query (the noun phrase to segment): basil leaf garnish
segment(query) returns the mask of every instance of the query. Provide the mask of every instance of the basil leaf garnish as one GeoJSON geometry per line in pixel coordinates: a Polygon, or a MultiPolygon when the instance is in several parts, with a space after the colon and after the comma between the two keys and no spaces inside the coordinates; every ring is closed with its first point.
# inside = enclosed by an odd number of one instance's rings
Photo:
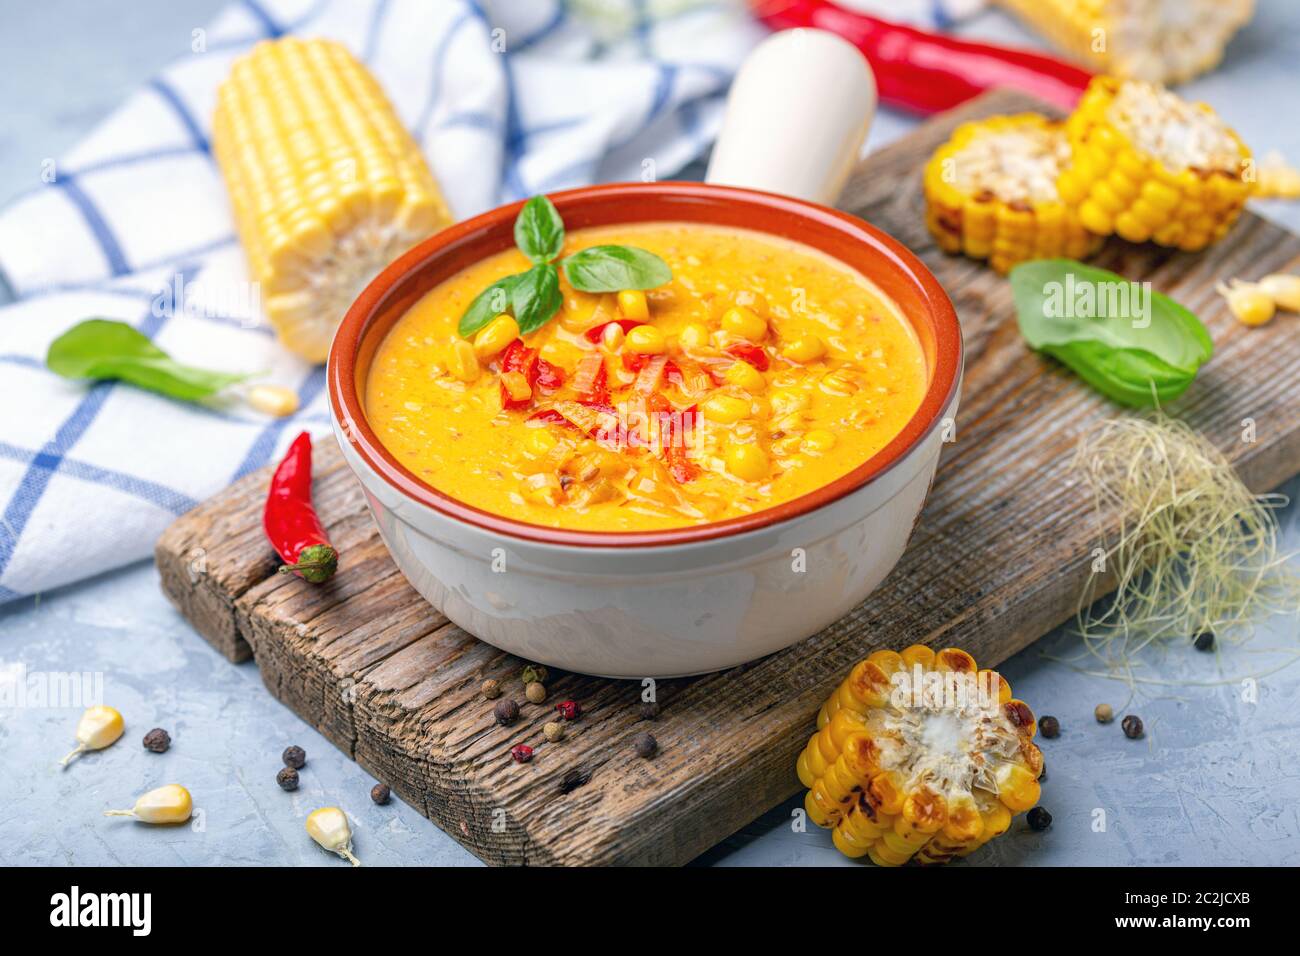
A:
{"type": "Polygon", "coordinates": [[[522,334],[527,334],[542,326],[554,316],[563,302],[556,266],[548,263],[535,266],[529,271],[516,276],[511,292],[512,311],[522,334]]]}
{"type": "Polygon", "coordinates": [[[517,247],[531,260],[537,264],[547,263],[554,259],[562,249],[565,235],[562,219],[551,200],[543,195],[537,195],[528,200],[516,219],[514,226],[514,236],[517,247]]]}
{"type": "Polygon", "coordinates": [[[118,380],[177,399],[191,401],[209,397],[231,385],[247,379],[249,375],[209,370],[176,362],[145,335],[125,322],[95,318],[78,323],[51,343],[46,360],[47,367],[58,375],[73,379],[118,380]]]}
{"type": "Polygon", "coordinates": [[[1056,357],[1102,394],[1125,405],[1147,406],[1174,398],[1185,390],[1213,352],[1213,341],[1196,315],[1163,294],[1111,272],[1066,259],[1052,259],[1022,263],[1011,270],[1010,279],[1022,336],[1031,347],[1056,357]]]}
{"type": "MultiPolygon", "coordinates": [[[[543,194],[528,199],[514,222],[515,246],[535,264],[530,270],[503,278],[490,285],[473,300],[459,321],[458,334],[467,339],[501,313],[509,311],[518,323],[522,335],[541,327],[558,312],[562,304],[557,266],[551,263],[562,249],[565,238],[564,224],[554,204],[543,194]]],[[[567,281],[576,289],[588,292],[611,292],[654,288],[671,280],[671,270],[661,258],[643,249],[614,245],[590,247],[565,259],[561,263],[567,281]]]]}
{"type": "Polygon", "coordinates": [[[615,245],[602,245],[587,248],[564,259],[561,264],[568,282],[576,289],[588,292],[610,292],[651,289],[671,281],[671,270],[663,260],[649,251],[635,247],[615,245]]]}
{"type": "Polygon", "coordinates": [[[458,326],[458,335],[467,339],[501,313],[511,311],[512,303],[512,290],[520,275],[511,275],[491,284],[473,300],[460,319],[458,326]]]}

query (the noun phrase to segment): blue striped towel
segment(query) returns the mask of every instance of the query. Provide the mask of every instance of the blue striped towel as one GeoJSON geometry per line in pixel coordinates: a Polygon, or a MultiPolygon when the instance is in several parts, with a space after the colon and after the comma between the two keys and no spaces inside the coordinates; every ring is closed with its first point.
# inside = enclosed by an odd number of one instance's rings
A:
{"type": "Polygon", "coordinates": [[[228,483],[274,459],[298,430],[328,431],[323,370],[300,363],[277,346],[255,305],[218,292],[239,287],[245,273],[221,180],[209,152],[210,122],[217,88],[235,58],[262,39],[290,33],[336,37],[368,64],[423,147],[457,216],[465,217],[517,198],[594,182],[670,176],[703,153],[719,128],[724,91],[744,54],[762,36],[738,0],[367,0],[243,0],[228,7],[208,29],[194,31],[190,50],[133,96],[67,155],[47,164],[37,185],[0,214],[0,265],[19,302],[0,311],[0,406],[9,410],[0,428],[0,604],[146,557],[167,523],[228,483]],[[268,370],[266,380],[296,387],[302,406],[292,418],[272,421],[237,405],[193,406],[116,384],[65,382],[42,365],[50,341],[90,315],[126,320],[182,361],[228,370],[268,370]]]}

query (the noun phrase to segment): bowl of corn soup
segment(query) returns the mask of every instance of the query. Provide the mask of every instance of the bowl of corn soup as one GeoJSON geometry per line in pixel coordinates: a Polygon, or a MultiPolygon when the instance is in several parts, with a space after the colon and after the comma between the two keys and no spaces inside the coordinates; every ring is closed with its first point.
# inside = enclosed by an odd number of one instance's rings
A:
{"type": "Polygon", "coordinates": [[[466,330],[480,296],[534,266],[513,240],[522,202],[462,222],[417,245],[376,278],[347,313],[329,355],[328,384],[335,431],[396,563],[415,588],[454,623],[511,654],[571,670],[614,677],[675,676],[729,667],[792,644],[840,618],[876,587],[901,556],[937,466],[945,421],[955,414],[960,382],[962,336],[950,301],[924,266],[900,244],[859,219],[816,204],[767,193],[706,183],[596,185],[550,196],[564,226],[558,256],[572,262],[586,251],[631,246],[658,260],[667,279],[648,288],[587,290],[573,270],[559,269],[553,316],[541,324],[515,317],[506,296],[466,330]]]}

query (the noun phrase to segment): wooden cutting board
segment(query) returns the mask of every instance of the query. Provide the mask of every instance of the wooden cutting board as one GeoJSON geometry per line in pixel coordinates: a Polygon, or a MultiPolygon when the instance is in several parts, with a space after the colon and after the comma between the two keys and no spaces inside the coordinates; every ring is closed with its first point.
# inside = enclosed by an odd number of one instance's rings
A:
{"type": "MultiPolygon", "coordinates": [[[[892,233],[920,255],[954,298],[968,347],[964,394],[956,432],[909,550],[885,584],[841,622],[783,652],[718,675],[659,682],[660,718],[638,723],[639,683],[559,674],[550,679],[550,704],[524,706],[516,726],[499,728],[477,687],[491,676],[521,703],[520,663],[449,623],[408,585],[382,546],[357,484],[329,439],[318,443],[314,499],[343,558],[337,578],[321,588],[275,573],[277,560],[262,537],[259,518],[270,469],[249,476],[172,524],[157,545],[163,588],[198,631],[233,662],[254,656],[268,690],[480,858],[500,864],[683,864],[799,789],[793,767],[821,701],[852,664],[875,648],[921,643],[968,648],[982,665],[998,664],[1074,613],[1100,527],[1069,461],[1081,431],[1118,411],[1053,362],[1028,351],[1018,335],[1008,283],[977,263],[941,254],[924,228],[919,171],[929,155],[962,120],[1037,106],[1019,93],[998,92],[934,120],[866,161],[847,187],[841,206],[892,233]],[[579,700],[585,712],[561,744],[545,743],[540,729],[562,698],[579,700]],[[652,730],[662,749],[653,761],[636,758],[630,741],[641,730],[652,730]],[[514,764],[507,751],[523,741],[537,748],[532,764],[514,764]]],[[[1217,280],[1300,268],[1300,238],[1247,213],[1228,240],[1199,256],[1112,242],[1095,261],[1133,279],[1149,280],[1207,321],[1217,354],[1173,409],[1225,450],[1253,489],[1268,490],[1300,471],[1300,318],[1283,316],[1260,330],[1236,324],[1213,289],[1217,280]],[[1254,422],[1255,441],[1243,441],[1245,420],[1254,422]]]]}

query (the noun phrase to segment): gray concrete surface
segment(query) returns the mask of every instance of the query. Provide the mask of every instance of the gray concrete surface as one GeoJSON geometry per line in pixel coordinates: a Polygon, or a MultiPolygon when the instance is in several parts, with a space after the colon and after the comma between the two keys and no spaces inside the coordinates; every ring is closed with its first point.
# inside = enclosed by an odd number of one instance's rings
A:
{"type": "MultiPolygon", "coordinates": [[[[369,864],[473,864],[471,856],[408,806],[374,807],[367,796],[373,780],[267,694],[253,665],[230,666],[197,637],[161,596],[154,571],[147,563],[0,610],[0,863],[73,864],[344,865],[313,846],[301,826],[312,808],[337,803],[353,817],[358,854],[369,864]],[[55,761],[70,749],[79,708],[12,700],[18,681],[44,688],[72,673],[102,676],[104,698],[126,714],[125,739],[60,771],[55,761]],[[197,827],[155,828],[100,816],[105,808],[128,806],[139,792],[173,780],[189,786],[200,811],[197,827]],[[300,791],[284,794],[274,784],[280,751],[292,742],[309,751],[300,791]],[[154,725],[172,732],[173,749],[161,757],[142,750],[139,739],[154,725]]],[[[1246,646],[1226,648],[1219,658],[1180,647],[1148,662],[1144,675],[1171,683],[1142,685],[1130,706],[1149,727],[1145,741],[1127,741],[1116,724],[1099,727],[1090,716],[1096,703],[1127,704],[1129,690],[1057,659],[1078,656],[1078,641],[1059,631],[1014,658],[1002,668],[1020,696],[1063,721],[1062,737],[1042,743],[1049,771],[1043,799],[1056,821],[1045,835],[1018,830],[969,862],[974,865],[1300,864],[1300,666],[1288,666],[1300,648],[1295,617],[1274,620],[1246,646]],[[1260,674],[1254,703],[1236,678],[1260,674]]],[[[128,5],[46,0],[39,4],[5,3],[0,52],[7,73],[0,106],[0,204],[31,184],[44,157],[57,156],[140,81],[184,48],[189,32],[221,6],[217,0],[137,0],[128,5]]],[[[1223,69],[1190,88],[1226,112],[1259,155],[1273,148],[1300,161],[1300,132],[1293,120],[1300,52],[1300,4],[1266,0],[1255,23],[1234,43],[1223,69]]],[[[846,865],[822,831],[794,832],[791,802],[768,813],[705,855],[700,862],[717,865],[846,865]]],[[[998,14],[986,14],[964,29],[971,34],[1035,43],[998,14]]],[[[870,140],[877,146],[906,131],[912,121],[882,113],[870,140]]],[[[1282,513],[1287,548],[1300,551],[1300,512],[1294,506],[1282,513]]],[[[1273,203],[1260,210],[1300,231],[1300,206],[1273,203]]]]}

